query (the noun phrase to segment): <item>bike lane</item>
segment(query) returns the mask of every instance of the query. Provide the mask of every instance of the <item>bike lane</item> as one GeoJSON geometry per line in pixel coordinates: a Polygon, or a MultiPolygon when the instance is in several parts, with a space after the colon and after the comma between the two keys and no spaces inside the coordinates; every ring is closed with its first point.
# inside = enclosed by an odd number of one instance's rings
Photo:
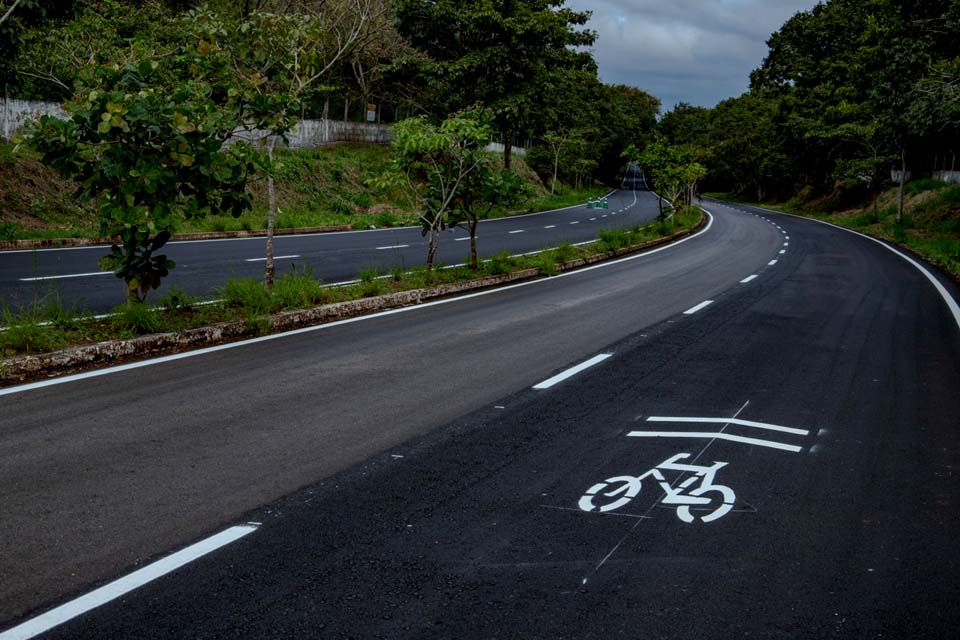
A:
{"type": "Polygon", "coordinates": [[[51,637],[442,637],[607,638],[612,636],[690,638],[948,637],[960,622],[956,507],[960,499],[956,424],[960,424],[960,338],[941,302],[921,279],[873,247],[802,222],[781,222],[794,238],[786,258],[693,314],[682,314],[609,347],[610,358],[568,380],[542,390],[528,389],[249,516],[262,525],[255,535],[54,631],[51,637]],[[612,510],[598,511],[605,494],[648,472],[634,498],[612,510]],[[662,482],[682,500],[700,488],[716,499],[709,505],[692,504],[688,523],[662,482]],[[710,522],[730,494],[735,495],[730,509],[710,522]],[[678,465],[713,470],[699,475],[678,465]]]}

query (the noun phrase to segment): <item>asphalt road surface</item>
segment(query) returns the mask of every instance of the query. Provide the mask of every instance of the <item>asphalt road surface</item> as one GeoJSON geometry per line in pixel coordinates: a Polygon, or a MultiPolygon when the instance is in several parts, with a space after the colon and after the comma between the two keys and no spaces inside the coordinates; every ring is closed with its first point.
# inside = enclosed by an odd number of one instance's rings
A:
{"type": "Polygon", "coordinates": [[[948,306],[958,291],[944,280],[946,299],[919,269],[872,240],[809,220],[711,203],[713,224],[699,235],[655,253],[512,288],[61,384],[15,389],[0,397],[0,627],[3,640],[43,631],[56,638],[904,638],[952,638],[960,621],[960,497],[958,431],[960,417],[960,311],[948,306]],[[142,578],[148,572],[183,559],[183,566],[155,579],[142,578]],[[103,586],[118,598],[90,610],[103,586]]]}
{"type": "MultiPolygon", "coordinates": [[[[419,228],[407,227],[377,230],[275,237],[275,256],[278,274],[294,267],[309,267],[315,276],[330,284],[354,280],[363,269],[374,269],[382,273],[424,263],[428,245],[419,228]]],[[[562,243],[577,243],[595,240],[600,229],[626,227],[654,220],[658,212],[658,198],[648,191],[628,189],[611,193],[605,209],[588,209],[585,204],[549,212],[483,221],[478,228],[478,249],[482,258],[505,251],[514,254],[536,251],[562,243]]],[[[124,286],[112,273],[99,271],[98,261],[108,250],[104,247],[74,248],[0,252],[0,291],[7,304],[18,307],[48,293],[53,286],[67,305],[82,306],[96,312],[105,312],[124,302],[124,286]]],[[[264,237],[220,240],[171,242],[161,251],[178,264],[152,299],[158,299],[173,285],[194,296],[213,297],[229,278],[249,277],[263,278],[265,247],[264,237]]],[[[462,226],[444,231],[436,260],[447,265],[464,263],[469,257],[469,234],[462,226]]],[[[625,181],[624,186],[642,188],[642,183],[625,181]]]]}

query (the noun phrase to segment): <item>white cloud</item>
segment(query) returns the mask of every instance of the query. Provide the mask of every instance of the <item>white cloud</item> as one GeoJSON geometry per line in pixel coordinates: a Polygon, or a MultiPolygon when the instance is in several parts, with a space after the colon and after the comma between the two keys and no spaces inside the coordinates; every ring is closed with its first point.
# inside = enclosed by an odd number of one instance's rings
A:
{"type": "Polygon", "coordinates": [[[728,97],[739,95],[747,89],[750,71],[759,66],[767,51],[765,40],[796,12],[812,8],[817,0],[720,0],[708,2],[689,0],[568,0],[567,6],[577,10],[590,10],[593,14],[588,27],[598,32],[598,39],[593,49],[603,82],[636,86],[660,98],[665,112],[680,101],[710,107],[728,97]]]}

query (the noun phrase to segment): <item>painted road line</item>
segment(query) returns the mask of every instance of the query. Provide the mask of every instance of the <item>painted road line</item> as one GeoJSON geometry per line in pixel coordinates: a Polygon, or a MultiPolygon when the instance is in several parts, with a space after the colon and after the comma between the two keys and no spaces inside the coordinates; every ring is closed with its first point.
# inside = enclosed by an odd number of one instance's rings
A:
{"type": "Polygon", "coordinates": [[[253,524],[232,527],[103,586],[78,598],[38,616],[0,634],[0,640],[27,640],[45,632],[82,614],[105,604],[216,550],[225,546],[257,530],[257,526],[253,524]]]}
{"type": "Polygon", "coordinates": [[[512,230],[514,231],[509,231],[509,234],[515,234],[522,233],[525,231],[523,230],[512,230]]]}
{"type": "Polygon", "coordinates": [[[774,259],[775,260],[771,260],[768,264],[768,266],[773,266],[777,264],[778,260],[774,259]]]}
{"type": "Polygon", "coordinates": [[[590,217],[589,221],[595,221],[598,219],[595,217],[591,218],[590,217]]]}
{"type": "Polygon", "coordinates": [[[780,253],[781,255],[786,253],[786,250],[784,249],[779,251],[779,255],[780,253]]]}
{"type": "Polygon", "coordinates": [[[21,278],[18,280],[25,282],[51,280],[57,279],[72,278],[106,275],[113,275],[113,271],[97,271],[99,272],[94,272],[75,274],[61,275],[21,278]]]}
{"type": "MultiPolygon", "coordinates": [[[[456,238],[455,241],[466,241],[471,239],[468,237],[463,237],[461,238],[456,238]]],[[[406,246],[408,245],[403,245],[406,246]]]]}
{"type": "Polygon", "coordinates": [[[612,353],[600,354],[584,362],[562,372],[534,386],[533,389],[541,390],[549,388],[607,359],[613,355],[612,353]]]}
{"type": "Polygon", "coordinates": [[[693,423],[731,424],[803,436],[809,435],[809,430],[787,427],[766,423],[735,418],[695,417],[676,417],[652,416],[647,418],[647,422],[693,423]]]}
{"type": "Polygon", "coordinates": [[[784,242],[783,245],[784,247],[788,247],[789,246],[789,242],[784,242]]]}
{"type": "Polygon", "coordinates": [[[574,225],[575,224],[579,224],[579,221],[573,221],[568,224],[574,225]]]}
{"type": "MultiPolygon", "coordinates": [[[[397,249],[406,248],[410,246],[411,245],[405,244],[401,244],[403,245],[395,245],[376,247],[376,250],[384,250],[397,249]]],[[[470,238],[466,238],[464,239],[468,239],[470,238]]]]}
{"type": "Polygon", "coordinates": [[[672,250],[681,245],[707,234],[712,228],[714,217],[708,210],[703,209],[708,216],[708,223],[703,229],[682,239],[645,252],[558,274],[548,279],[538,279],[467,294],[335,321],[282,332],[144,360],[52,378],[0,389],[0,396],[13,395],[59,385],[126,372],[132,370],[205,355],[319,331],[326,331],[345,325],[370,321],[389,316],[414,312],[433,307],[457,303],[478,298],[495,295],[521,288],[537,286],[563,278],[576,277],[595,270],[607,268],[636,260],[646,259],[655,254],[672,250]]]}
{"type": "Polygon", "coordinates": [[[545,229],[551,229],[556,228],[556,225],[548,225],[543,228],[545,229]]]}
{"type": "Polygon", "coordinates": [[[707,300],[685,311],[683,315],[691,315],[703,309],[714,302],[711,300],[707,300]]]}
{"type": "Polygon", "coordinates": [[[788,241],[790,240],[790,239],[789,235],[786,235],[784,239],[788,241]]]}
{"type": "Polygon", "coordinates": [[[654,432],[637,431],[626,434],[630,437],[673,438],[717,439],[782,450],[797,453],[801,451],[803,447],[772,441],[738,436],[721,432],[654,432]]]}
{"type": "Polygon", "coordinates": [[[745,284],[750,282],[758,277],[758,275],[754,274],[755,275],[751,275],[744,279],[740,281],[740,283],[745,284]]]}
{"type": "MultiPolygon", "coordinates": [[[[274,260],[299,258],[301,255],[286,255],[284,256],[274,256],[274,260]]],[[[254,258],[244,260],[247,262],[261,262],[266,261],[266,256],[261,258],[254,258]]]]}

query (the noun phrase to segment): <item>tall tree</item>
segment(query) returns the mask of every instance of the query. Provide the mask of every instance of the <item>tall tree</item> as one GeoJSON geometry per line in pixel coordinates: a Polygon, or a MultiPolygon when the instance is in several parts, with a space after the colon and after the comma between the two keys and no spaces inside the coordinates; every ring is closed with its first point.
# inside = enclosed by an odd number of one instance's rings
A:
{"type": "Polygon", "coordinates": [[[563,68],[592,68],[594,64],[589,53],[571,49],[578,46],[588,46],[595,41],[595,32],[579,28],[586,24],[590,12],[579,12],[563,7],[563,0],[398,0],[395,5],[400,31],[411,43],[430,57],[424,71],[452,89],[461,108],[479,103],[490,109],[504,145],[504,166],[509,168],[513,143],[529,126],[531,113],[538,101],[537,91],[551,72],[563,68]]]}

